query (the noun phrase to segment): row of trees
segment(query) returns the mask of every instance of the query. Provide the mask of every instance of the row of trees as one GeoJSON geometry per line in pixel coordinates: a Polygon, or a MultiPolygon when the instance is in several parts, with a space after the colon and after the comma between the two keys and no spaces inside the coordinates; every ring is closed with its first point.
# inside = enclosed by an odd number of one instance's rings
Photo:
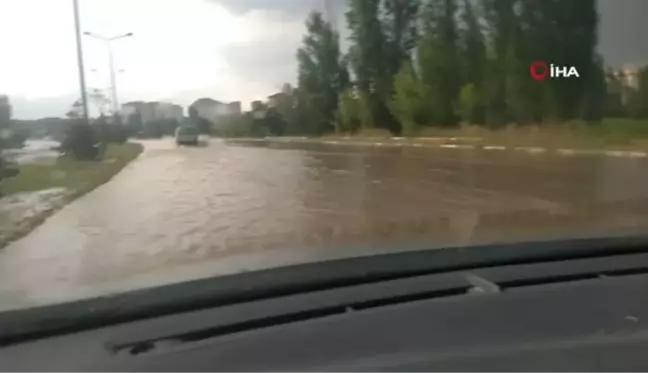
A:
{"type": "Polygon", "coordinates": [[[12,106],[7,96],[0,95],[0,150],[12,148],[21,148],[30,133],[17,127],[12,118],[12,106]]]}
{"type": "MultiPolygon", "coordinates": [[[[298,84],[296,89],[283,89],[288,100],[281,111],[286,132],[320,134],[331,131],[353,132],[366,128],[384,128],[394,133],[415,134],[424,126],[455,126],[463,122],[497,127],[510,123],[526,123],[559,122],[574,119],[596,122],[604,115],[608,96],[603,60],[596,52],[598,19],[595,0],[396,0],[348,0],[347,25],[350,32],[350,48],[345,52],[341,51],[339,34],[319,12],[311,13],[306,22],[307,32],[298,53],[298,84]],[[529,64],[536,60],[543,60],[559,65],[576,66],[580,79],[550,79],[540,82],[530,79],[529,64]]],[[[633,95],[646,97],[648,72],[644,70],[641,92],[633,95]]]]}
{"type": "Polygon", "coordinates": [[[0,96],[0,182],[3,179],[14,176],[19,172],[15,165],[9,163],[3,156],[2,152],[4,149],[22,147],[25,140],[24,136],[15,130],[12,119],[12,107],[7,96],[0,96]]]}

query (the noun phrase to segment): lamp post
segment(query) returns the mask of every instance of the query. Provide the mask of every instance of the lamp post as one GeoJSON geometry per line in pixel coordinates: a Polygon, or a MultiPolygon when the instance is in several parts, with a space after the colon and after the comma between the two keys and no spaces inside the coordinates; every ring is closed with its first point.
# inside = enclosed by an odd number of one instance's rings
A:
{"type": "Polygon", "coordinates": [[[83,56],[81,37],[79,11],[78,0],[73,0],[73,6],[75,27],[77,58],[81,98],[83,109],[83,118],[86,123],[89,123],[89,118],[88,101],[87,97],[85,76],[83,56]]]}
{"type": "Polygon", "coordinates": [[[96,34],[88,32],[84,32],[85,35],[93,37],[102,41],[106,44],[109,56],[110,75],[112,95],[113,110],[113,114],[117,115],[119,111],[118,94],[117,96],[116,77],[112,45],[113,41],[127,37],[133,36],[133,33],[128,33],[111,37],[106,37],[96,34]]]}

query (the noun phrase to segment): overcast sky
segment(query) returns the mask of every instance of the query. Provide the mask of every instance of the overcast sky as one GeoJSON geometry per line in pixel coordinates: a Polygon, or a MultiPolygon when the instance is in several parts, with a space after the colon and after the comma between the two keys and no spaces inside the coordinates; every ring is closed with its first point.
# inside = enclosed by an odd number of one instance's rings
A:
{"type": "MultiPolygon", "coordinates": [[[[323,10],[325,0],[80,0],[83,30],[107,36],[133,32],[135,36],[116,41],[114,47],[117,68],[123,70],[117,77],[120,102],[135,100],[164,100],[186,105],[201,97],[209,97],[223,101],[242,100],[245,108],[251,100],[262,99],[278,90],[284,82],[294,82],[296,77],[295,53],[304,32],[303,21],[310,10],[323,10]]],[[[78,96],[78,84],[71,0],[0,0],[0,44],[3,53],[0,59],[0,93],[10,94],[15,118],[32,118],[63,115],[78,96]]],[[[648,11],[648,0],[600,0],[600,49],[609,66],[648,61],[648,27],[645,22],[648,11]]],[[[98,40],[84,36],[83,44],[89,88],[109,88],[108,62],[105,45],[98,40]]],[[[344,25],[343,13],[345,0],[331,0],[340,27],[344,25]]]]}

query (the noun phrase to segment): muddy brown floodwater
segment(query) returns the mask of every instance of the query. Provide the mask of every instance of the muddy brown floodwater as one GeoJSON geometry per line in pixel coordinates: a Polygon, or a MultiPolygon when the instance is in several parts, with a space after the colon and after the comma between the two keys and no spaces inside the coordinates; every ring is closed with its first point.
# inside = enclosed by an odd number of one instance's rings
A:
{"type": "Polygon", "coordinates": [[[227,142],[213,140],[198,147],[176,147],[171,140],[145,141],[145,152],[107,184],[65,207],[26,237],[0,250],[0,309],[43,304],[210,276],[308,261],[413,248],[559,237],[597,235],[644,230],[648,223],[648,160],[594,156],[567,156],[500,151],[249,142],[227,142]]]}

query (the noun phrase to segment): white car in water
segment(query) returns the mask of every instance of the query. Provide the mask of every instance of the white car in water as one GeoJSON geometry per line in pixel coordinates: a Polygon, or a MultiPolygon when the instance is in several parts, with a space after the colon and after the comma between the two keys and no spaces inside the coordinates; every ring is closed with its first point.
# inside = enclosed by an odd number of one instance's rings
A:
{"type": "Polygon", "coordinates": [[[176,129],[175,133],[176,145],[198,145],[199,134],[197,128],[192,126],[181,126],[176,129]]]}

